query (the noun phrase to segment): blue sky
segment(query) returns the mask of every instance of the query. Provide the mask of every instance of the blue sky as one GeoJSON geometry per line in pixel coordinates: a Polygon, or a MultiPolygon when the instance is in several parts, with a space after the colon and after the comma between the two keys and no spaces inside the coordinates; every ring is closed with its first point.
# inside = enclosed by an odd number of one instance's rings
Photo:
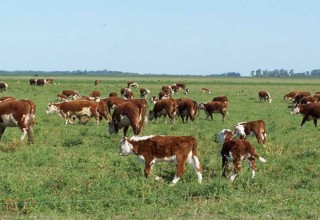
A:
{"type": "Polygon", "coordinates": [[[0,2],[0,70],[43,70],[47,71],[60,70],[112,70],[141,73],[178,74],[195,74],[199,75],[218,74],[226,72],[239,72],[243,75],[250,75],[251,70],[262,69],[274,70],[283,68],[288,70],[293,69],[298,72],[320,69],[320,1],[316,0],[181,0],[50,0],[9,0],[0,2]]]}

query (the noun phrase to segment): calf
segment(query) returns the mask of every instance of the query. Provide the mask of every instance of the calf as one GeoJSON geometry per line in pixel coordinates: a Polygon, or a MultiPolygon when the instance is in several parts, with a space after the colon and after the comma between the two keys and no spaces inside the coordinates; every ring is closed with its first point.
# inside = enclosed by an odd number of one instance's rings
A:
{"type": "MultiPolygon", "coordinates": [[[[143,137],[133,137],[129,139],[126,137],[122,138],[120,145],[120,155],[125,156],[131,154],[137,155],[140,160],[145,164],[144,173],[146,177],[150,176],[152,170],[154,165],[158,162],[162,161],[171,162],[175,163],[177,171],[174,178],[171,183],[172,185],[176,184],[185,172],[185,164],[187,163],[191,165],[195,171],[197,175],[198,181],[200,184],[202,181],[202,171],[198,156],[197,147],[197,142],[195,138],[191,136],[145,136],[143,137]]],[[[156,176],[156,180],[162,179],[160,177],[156,176]]]]}
{"type": "Polygon", "coordinates": [[[264,121],[262,120],[255,120],[257,121],[241,122],[239,123],[234,126],[234,134],[241,139],[246,139],[246,136],[251,135],[255,135],[256,138],[259,144],[261,144],[265,145],[266,143],[266,137],[267,135],[266,130],[266,126],[264,121]]]}
{"type": "Polygon", "coordinates": [[[197,113],[198,109],[198,105],[196,101],[186,98],[181,98],[176,100],[177,104],[177,108],[178,114],[181,118],[183,123],[187,123],[189,117],[191,118],[189,119],[193,122],[197,113]]]}
{"type": "Polygon", "coordinates": [[[6,92],[8,87],[8,84],[4,82],[0,82],[0,92],[6,92]]]}
{"type": "Polygon", "coordinates": [[[163,99],[156,102],[153,109],[149,111],[149,120],[151,121],[154,119],[156,123],[156,119],[159,117],[164,116],[164,123],[165,121],[167,114],[173,124],[175,122],[175,118],[177,105],[174,99],[169,98],[171,99],[163,99]]]}
{"type": "Polygon", "coordinates": [[[202,93],[212,93],[210,92],[212,91],[207,88],[203,88],[201,89],[202,93]]]}
{"type": "Polygon", "coordinates": [[[269,92],[265,91],[259,91],[258,94],[260,102],[264,101],[266,102],[267,100],[270,104],[272,101],[272,99],[269,92]]]}
{"type": "Polygon", "coordinates": [[[234,167],[233,172],[230,177],[232,183],[241,170],[241,162],[248,159],[251,171],[252,179],[255,175],[256,164],[255,159],[258,159],[263,162],[266,162],[266,160],[257,154],[252,144],[246,140],[242,140],[236,139],[237,140],[232,140],[233,135],[231,130],[227,129],[223,129],[218,135],[219,140],[222,145],[222,148],[220,152],[222,159],[222,176],[227,177],[227,173],[230,161],[232,162],[234,167]]]}
{"type": "Polygon", "coordinates": [[[118,105],[115,109],[112,115],[112,121],[109,122],[109,133],[110,135],[115,134],[113,133],[118,134],[119,129],[123,128],[124,137],[128,135],[127,134],[129,126],[131,126],[133,131],[134,135],[139,135],[141,132],[146,121],[145,119],[146,117],[146,110],[147,110],[144,106],[130,102],[126,101],[118,105]]]}
{"type": "Polygon", "coordinates": [[[298,104],[294,105],[291,115],[297,114],[300,113],[303,115],[303,120],[302,118],[301,126],[303,126],[303,125],[306,121],[313,120],[315,127],[317,127],[317,119],[319,119],[320,117],[320,103],[310,103],[306,104],[298,104]]]}
{"type": "Polygon", "coordinates": [[[199,105],[199,109],[201,109],[205,111],[206,115],[206,121],[209,117],[210,115],[211,119],[212,121],[213,119],[213,118],[212,114],[218,112],[223,116],[222,121],[224,122],[226,117],[228,114],[227,110],[227,106],[224,102],[218,101],[212,101],[214,102],[205,103],[201,102],[199,105]]]}
{"type": "Polygon", "coordinates": [[[150,90],[149,90],[145,88],[140,88],[140,98],[146,98],[147,95],[150,94],[150,90]]]}
{"type": "Polygon", "coordinates": [[[24,99],[25,100],[7,100],[0,103],[0,140],[2,137],[4,132],[7,127],[19,127],[22,132],[22,135],[20,139],[22,142],[27,134],[28,136],[28,143],[34,144],[33,132],[33,128],[35,123],[35,116],[36,106],[33,101],[24,99]]]}
{"type": "Polygon", "coordinates": [[[62,94],[65,95],[67,99],[71,99],[73,100],[80,99],[81,97],[79,93],[77,91],[73,90],[64,90],[63,89],[62,94]]]}

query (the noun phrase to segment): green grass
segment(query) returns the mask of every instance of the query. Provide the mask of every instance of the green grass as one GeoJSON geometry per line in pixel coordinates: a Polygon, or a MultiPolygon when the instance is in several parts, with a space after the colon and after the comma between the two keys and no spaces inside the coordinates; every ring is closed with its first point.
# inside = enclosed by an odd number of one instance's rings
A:
{"type": "MultiPolygon", "coordinates": [[[[167,78],[163,77],[89,77],[73,78],[69,76],[56,78],[57,86],[50,85],[43,87],[29,86],[28,79],[33,77],[6,76],[3,80],[9,84],[8,92],[2,95],[31,99],[37,104],[34,146],[19,142],[21,132],[16,128],[7,128],[0,144],[0,218],[45,218],[50,217],[56,219],[190,219],[280,219],[318,219],[320,215],[319,206],[320,188],[319,183],[320,177],[319,128],[315,128],[312,122],[308,122],[301,128],[302,115],[290,116],[289,102],[283,100],[283,95],[293,90],[318,91],[319,79],[279,79],[184,77],[167,78]],[[174,188],[169,186],[175,172],[175,165],[168,163],[160,163],[155,166],[154,173],[162,177],[163,181],[158,182],[151,178],[145,179],[143,173],[143,166],[134,155],[120,158],[118,146],[123,134],[108,136],[106,121],[96,126],[94,120],[85,125],[64,125],[64,120],[56,114],[45,115],[47,103],[56,101],[56,94],[65,89],[74,89],[79,91],[81,95],[87,95],[96,88],[106,97],[112,90],[118,92],[131,80],[139,81],[139,87],[145,87],[151,90],[152,95],[157,95],[162,85],[184,81],[191,92],[186,96],[197,101],[210,101],[214,96],[225,95],[229,96],[229,117],[223,124],[221,115],[215,114],[213,121],[205,120],[205,112],[200,112],[194,123],[182,124],[181,119],[177,119],[175,124],[163,124],[162,119],[154,123],[148,123],[143,135],[157,134],[166,135],[191,135],[197,138],[201,163],[203,167],[203,183],[200,185],[192,168],[188,166],[186,172],[174,188]],[[249,141],[253,143],[258,153],[267,159],[267,163],[257,162],[256,178],[252,179],[246,162],[242,171],[233,184],[221,176],[221,159],[219,155],[220,147],[215,137],[218,132],[225,128],[231,129],[237,122],[257,119],[265,120],[268,133],[266,147],[259,146],[254,138],[249,137],[249,141]],[[258,90],[269,90],[273,99],[272,103],[260,103],[257,96],[258,90]],[[210,88],[213,94],[200,93],[202,87],[210,88]],[[93,83],[96,78],[102,79],[102,83],[95,87],[93,83]],[[21,84],[14,84],[18,78],[21,84]]],[[[184,94],[176,94],[175,98],[184,97],[184,94]]],[[[138,90],[134,90],[135,96],[139,97],[138,90]]],[[[133,133],[130,127],[129,136],[133,133]]]]}

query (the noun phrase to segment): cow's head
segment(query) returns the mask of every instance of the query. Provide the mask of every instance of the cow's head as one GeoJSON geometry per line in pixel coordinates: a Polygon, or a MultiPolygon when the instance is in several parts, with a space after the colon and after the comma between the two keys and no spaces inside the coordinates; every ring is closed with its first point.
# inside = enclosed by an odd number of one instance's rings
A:
{"type": "Polygon", "coordinates": [[[204,110],[202,109],[206,109],[205,108],[206,103],[202,102],[200,102],[198,106],[198,108],[204,110]]]}
{"type": "Polygon", "coordinates": [[[58,112],[59,110],[56,105],[52,104],[54,103],[49,103],[46,110],[46,114],[53,113],[54,112],[58,112]]]}
{"type": "Polygon", "coordinates": [[[154,104],[159,100],[157,96],[152,96],[151,98],[150,96],[149,102],[154,104]]]}
{"type": "Polygon", "coordinates": [[[123,137],[120,142],[119,148],[120,150],[120,156],[125,156],[131,153],[132,153],[133,145],[128,142],[128,138],[127,137],[123,137]]]}
{"type": "Polygon", "coordinates": [[[234,128],[234,134],[236,137],[245,138],[246,136],[245,129],[243,125],[244,124],[239,124],[241,123],[237,124],[234,128]]]}
{"type": "Polygon", "coordinates": [[[294,104],[292,107],[291,115],[297,114],[300,113],[300,105],[298,104],[294,104]]]}
{"type": "Polygon", "coordinates": [[[225,141],[227,141],[231,140],[233,135],[232,136],[232,131],[228,129],[223,129],[223,130],[219,132],[217,136],[218,136],[218,139],[221,144],[224,144],[225,141]]]}

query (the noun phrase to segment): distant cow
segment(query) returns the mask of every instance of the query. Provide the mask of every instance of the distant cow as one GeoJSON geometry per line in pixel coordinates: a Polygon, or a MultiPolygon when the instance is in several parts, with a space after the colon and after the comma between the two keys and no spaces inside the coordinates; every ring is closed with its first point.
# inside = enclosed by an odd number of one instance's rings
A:
{"type": "Polygon", "coordinates": [[[8,84],[4,82],[0,82],[0,92],[6,92],[8,87],[8,84]]]}
{"type": "Polygon", "coordinates": [[[294,98],[293,102],[298,104],[302,98],[307,96],[311,96],[311,93],[309,92],[300,92],[296,94],[294,98]]]}
{"type": "Polygon", "coordinates": [[[167,93],[171,95],[173,95],[175,93],[171,87],[172,86],[165,85],[163,87],[162,85],[161,91],[165,93],[167,93]]]}
{"type": "Polygon", "coordinates": [[[21,100],[9,100],[0,102],[0,140],[2,137],[4,132],[7,127],[19,127],[22,132],[22,135],[20,139],[22,142],[27,134],[28,136],[28,143],[34,144],[33,132],[33,128],[35,123],[35,116],[36,106],[33,101],[25,99],[21,100]]]}
{"type": "Polygon", "coordinates": [[[186,98],[181,98],[176,100],[177,104],[178,115],[181,117],[183,123],[187,123],[189,117],[192,122],[193,122],[198,111],[198,105],[196,101],[186,98]]]}
{"type": "Polygon", "coordinates": [[[270,104],[272,101],[272,99],[270,93],[266,91],[259,91],[258,94],[260,102],[264,101],[266,102],[267,100],[270,104]]]}
{"type": "Polygon", "coordinates": [[[145,88],[140,88],[140,98],[146,98],[149,93],[150,95],[150,90],[149,90],[145,88]]]}
{"type": "Polygon", "coordinates": [[[313,120],[315,127],[317,127],[317,121],[320,117],[320,103],[310,103],[306,104],[297,104],[294,106],[292,111],[291,114],[292,115],[300,113],[303,115],[303,120],[302,118],[301,126],[303,126],[303,125],[306,121],[313,120]]]}
{"type": "Polygon", "coordinates": [[[65,121],[66,126],[68,123],[75,124],[74,120],[70,121],[72,120],[70,119],[75,117],[80,119],[83,115],[89,118],[94,117],[98,126],[100,118],[101,117],[106,118],[106,122],[110,120],[110,116],[108,111],[106,109],[104,104],[99,102],[83,100],[74,100],[72,101],[68,101],[60,103],[49,103],[47,107],[46,114],[56,112],[60,114],[58,115],[62,117],[66,120],[65,121]]]}
{"type": "Polygon", "coordinates": [[[127,88],[135,88],[139,87],[137,82],[132,81],[128,81],[130,82],[127,82],[127,88]]]}
{"type": "Polygon", "coordinates": [[[38,86],[45,86],[46,84],[46,79],[37,79],[36,84],[38,86]]]}
{"type": "Polygon", "coordinates": [[[95,80],[94,83],[95,87],[96,86],[102,81],[100,80],[95,80]]]}
{"type": "Polygon", "coordinates": [[[67,100],[67,97],[65,95],[61,94],[57,94],[56,97],[56,101],[63,101],[67,100]]]}
{"type": "Polygon", "coordinates": [[[222,119],[223,123],[224,122],[226,117],[228,114],[227,110],[227,106],[224,102],[218,101],[212,101],[214,102],[205,103],[201,102],[199,105],[199,109],[201,109],[205,111],[206,115],[206,121],[209,117],[209,115],[212,121],[213,119],[212,113],[217,113],[217,112],[221,114],[223,118],[222,119]]]}
{"type": "Polygon", "coordinates": [[[153,109],[149,111],[149,121],[151,121],[154,119],[156,123],[156,121],[158,117],[164,116],[164,123],[165,121],[167,114],[173,124],[175,122],[175,118],[177,105],[175,100],[170,98],[171,99],[163,99],[156,102],[153,109]]]}
{"type": "Polygon", "coordinates": [[[212,91],[207,88],[203,88],[201,89],[202,93],[212,93],[210,92],[212,91]]]}
{"type": "Polygon", "coordinates": [[[46,84],[55,84],[54,81],[55,80],[51,78],[47,78],[49,79],[46,79],[46,84]]]}
{"type": "Polygon", "coordinates": [[[123,98],[126,100],[133,99],[134,99],[134,95],[132,91],[126,91],[124,94],[123,98]]]}
{"type": "Polygon", "coordinates": [[[298,93],[302,91],[292,91],[284,95],[283,99],[285,100],[286,99],[290,99],[288,100],[293,101],[297,93],[298,95],[298,93]]]}
{"type": "MultiPolygon", "coordinates": [[[[200,184],[202,181],[202,169],[199,161],[197,149],[197,142],[195,138],[191,136],[145,136],[143,137],[135,137],[129,138],[125,137],[121,139],[120,146],[120,155],[125,156],[131,154],[135,154],[138,158],[144,162],[145,166],[144,173],[146,177],[150,176],[153,167],[157,162],[161,161],[174,162],[177,170],[174,178],[171,183],[173,186],[177,183],[185,172],[185,164],[187,163],[191,165],[195,171],[197,175],[198,181],[200,184]]],[[[162,178],[155,176],[156,180],[160,180],[162,178]]]]}
{"type": "Polygon", "coordinates": [[[266,143],[266,137],[267,135],[265,122],[262,120],[255,120],[257,121],[241,122],[239,123],[234,126],[234,134],[241,139],[246,139],[246,136],[250,135],[254,135],[256,138],[259,144],[261,144],[265,145],[266,143]]]}
{"type": "Polygon", "coordinates": [[[142,105],[133,103],[131,102],[125,101],[117,106],[113,112],[112,117],[112,121],[109,122],[109,134],[118,134],[119,130],[123,128],[124,137],[125,136],[127,136],[128,129],[131,125],[134,135],[139,135],[141,132],[146,122],[146,113],[147,109],[142,105]]]}
{"type": "Polygon", "coordinates": [[[29,79],[30,86],[31,85],[37,85],[37,79],[29,79]]]}
{"type": "Polygon", "coordinates": [[[126,92],[131,91],[131,89],[129,88],[122,88],[121,87],[120,92],[121,97],[123,97],[126,92]]]}
{"type": "Polygon", "coordinates": [[[73,90],[64,90],[63,89],[62,94],[65,95],[67,99],[71,99],[73,100],[80,99],[81,97],[79,93],[77,91],[73,90]]]}
{"type": "Polygon", "coordinates": [[[256,165],[255,159],[258,159],[263,162],[266,162],[266,160],[257,154],[252,144],[245,140],[238,140],[240,139],[233,140],[232,137],[233,135],[231,130],[227,129],[223,129],[218,135],[218,137],[222,145],[222,148],[220,153],[222,158],[222,176],[227,177],[227,173],[230,161],[233,163],[233,172],[230,177],[230,181],[231,179],[232,183],[241,170],[241,162],[245,160],[249,160],[249,165],[251,172],[252,177],[255,177],[255,173],[256,165]]]}
{"type": "Polygon", "coordinates": [[[226,96],[217,96],[213,98],[212,101],[212,102],[217,101],[223,102],[226,103],[228,102],[228,97],[226,96]]]}
{"type": "Polygon", "coordinates": [[[95,90],[91,92],[89,96],[89,99],[95,101],[101,100],[100,99],[100,94],[101,96],[100,91],[96,90],[95,90]]]}
{"type": "Polygon", "coordinates": [[[167,91],[160,91],[158,97],[159,100],[163,99],[167,99],[171,98],[171,93],[167,91]]]}
{"type": "Polygon", "coordinates": [[[186,84],[184,83],[175,83],[175,85],[179,87],[181,89],[185,90],[186,88],[186,84]]]}

